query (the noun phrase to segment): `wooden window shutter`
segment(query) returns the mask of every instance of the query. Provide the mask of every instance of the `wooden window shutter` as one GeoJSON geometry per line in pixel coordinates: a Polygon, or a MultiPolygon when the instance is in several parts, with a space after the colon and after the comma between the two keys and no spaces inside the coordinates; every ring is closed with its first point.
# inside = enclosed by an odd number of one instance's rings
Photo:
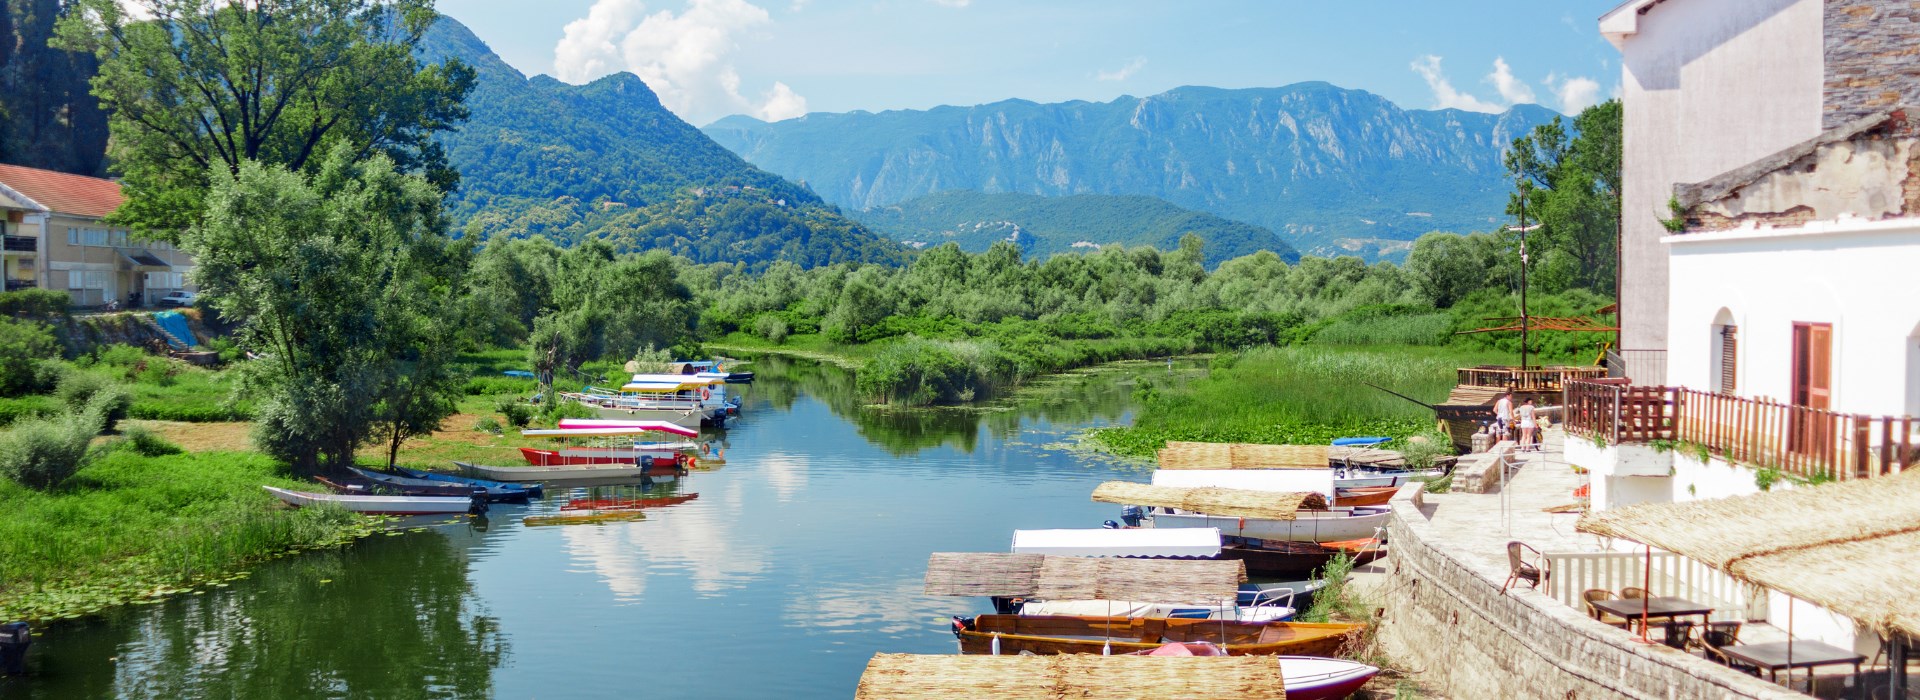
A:
{"type": "Polygon", "coordinates": [[[1719,375],[1720,393],[1727,395],[1735,395],[1737,390],[1737,326],[1731,325],[1726,325],[1721,328],[1721,345],[1719,375]]]}

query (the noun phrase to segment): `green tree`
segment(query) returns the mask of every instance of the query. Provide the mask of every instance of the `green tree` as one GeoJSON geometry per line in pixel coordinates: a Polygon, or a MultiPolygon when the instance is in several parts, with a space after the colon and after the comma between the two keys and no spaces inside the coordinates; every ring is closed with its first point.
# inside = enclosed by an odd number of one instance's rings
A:
{"type": "Polygon", "coordinates": [[[233,178],[217,168],[204,221],[187,231],[182,244],[196,259],[193,281],[208,291],[208,303],[237,324],[244,345],[261,349],[266,360],[250,364],[245,386],[261,398],[254,439],[262,451],[312,473],[324,462],[335,467],[351,463],[353,451],[373,438],[376,424],[387,422],[392,433],[417,431],[451,409],[445,397],[452,383],[424,374],[461,349],[444,324],[424,317],[445,313],[467,250],[446,237],[439,209],[441,193],[423,177],[404,174],[383,155],[359,162],[351,145],[339,143],[310,176],[276,165],[245,163],[233,178]]]}
{"type": "Polygon", "coordinates": [[[1575,118],[1573,126],[1578,135],[1570,137],[1560,118],[1536,127],[1531,133],[1516,139],[1504,159],[1508,172],[1520,181],[1507,212],[1518,216],[1523,202],[1529,222],[1542,224],[1539,230],[1528,233],[1531,281],[1544,292],[1585,289],[1612,296],[1618,267],[1618,224],[1620,211],[1621,105],[1617,100],[1590,107],[1575,118]]]}
{"type": "Polygon", "coordinates": [[[184,231],[203,214],[203,203],[217,173],[235,177],[248,162],[259,162],[313,174],[324,156],[344,148],[356,161],[381,153],[402,171],[420,172],[444,194],[458,182],[434,133],[451,129],[468,114],[461,102],[474,83],[473,70],[456,61],[422,67],[412,53],[436,15],[430,0],[262,0],[254,2],[219,2],[215,0],[125,0],[153,19],[132,19],[119,0],[74,0],[74,7],[60,22],[57,41],[62,48],[92,53],[100,61],[92,92],[111,113],[111,157],[124,176],[127,201],[116,214],[124,221],[151,231],[184,231]]]}
{"type": "Polygon", "coordinates": [[[109,119],[89,89],[88,81],[96,72],[96,59],[91,53],[64,50],[50,44],[58,20],[77,9],[73,0],[6,0],[0,7],[0,111],[0,162],[93,176],[105,176],[109,119]]]}
{"type": "Polygon", "coordinates": [[[1489,287],[1504,289],[1507,285],[1506,272],[1512,269],[1501,252],[1501,242],[1485,234],[1462,235],[1444,232],[1432,232],[1416,240],[1405,266],[1406,272],[1422,295],[1431,303],[1440,308],[1450,307],[1474,292],[1489,287]]]}
{"type": "Polygon", "coordinates": [[[33,321],[0,318],[0,396],[11,396],[39,389],[48,377],[43,361],[59,357],[59,345],[46,325],[33,321]]]}

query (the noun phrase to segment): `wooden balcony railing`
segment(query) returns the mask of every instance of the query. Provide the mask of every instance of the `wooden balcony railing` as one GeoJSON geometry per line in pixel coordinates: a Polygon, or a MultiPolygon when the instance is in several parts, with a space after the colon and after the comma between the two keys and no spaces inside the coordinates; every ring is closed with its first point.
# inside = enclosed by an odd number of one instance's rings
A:
{"type": "Polygon", "coordinates": [[[1608,373],[1605,367],[1546,367],[1526,368],[1499,366],[1483,366],[1457,369],[1457,383],[1463,385],[1506,388],[1524,392],[1560,392],[1569,381],[1604,378],[1608,373]]]}
{"type": "Polygon", "coordinates": [[[1660,440],[1704,446],[1708,451],[1730,461],[1760,468],[1774,468],[1804,478],[1844,480],[1896,473],[1920,460],[1920,420],[1910,416],[1870,416],[1844,413],[1760,399],[1723,395],[1679,387],[1646,387],[1581,381],[1568,383],[1564,395],[1567,432],[1616,444],[1660,440]]]}

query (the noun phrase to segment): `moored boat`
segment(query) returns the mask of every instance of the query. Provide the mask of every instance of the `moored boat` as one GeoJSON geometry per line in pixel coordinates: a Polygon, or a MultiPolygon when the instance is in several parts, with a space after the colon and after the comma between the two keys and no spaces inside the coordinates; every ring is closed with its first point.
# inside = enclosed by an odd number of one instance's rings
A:
{"type": "Polygon", "coordinates": [[[544,486],[537,482],[517,484],[435,472],[430,472],[399,467],[395,467],[396,472],[411,478],[491,488],[526,490],[534,499],[544,495],[544,486]]]}
{"type": "Polygon", "coordinates": [[[678,466],[638,466],[633,463],[511,467],[481,465],[455,461],[457,465],[474,477],[507,482],[544,481],[554,481],[584,479],[639,479],[646,477],[667,479],[685,473],[686,469],[678,466]]]}
{"type": "Polygon", "coordinates": [[[993,614],[968,618],[954,617],[952,627],[963,654],[1119,654],[1153,650],[1168,642],[1208,642],[1219,646],[1229,655],[1284,655],[1333,656],[1362,629],[1361,625],[1333,623],[1257,622],[1172,618],[1137,618],[1094,616],[1029,616],[993,614]]]}
{"type": "Polygon", "coordinates": [[[468,497],[352,495],[327,494],[295,491],[268,486],[262,487],[284,502],[299,507],[334,505],[362,514],[409,515],[449,514],[485,511],[485,500],[468,497]]]}
{"type": "Polygon", "coordinates": [[[1315,655],[1311,656],[1283,655],[1279,659],[1287,700],[1336,700],[1347,697],[1358,691],[1380,671],[1377,667],[1357,662],[1315,655]]]}
{"type": "Polygon", "coordinates": [[[1326,542],[1369,538],[1384,530],[1391,512],[1388,508],[1337,508],[1319,511],[1302,510],[1294,519],[1284,520],[1209,515],[1166,508],[1148,508],[1146,521],[1149,527],[1168,528],[1218,527],[1223,535],[1258,539],[1303,542],[1326,542]]]}
{"type": "Polygon", "coordinates": [[[478,484],[467,484],[389,474],[350,467],[349,471],[366,481],[401,490],[402,495],[471,495],[476,490],[482,491],[490,502],[511,502],[524,503],[530,500],[533,490],[501,483],[496,486],[489,486],[478,484]],[[438,493],[428,493],[427,489],[442,491],[438,493]]]}
{"type": "Polygon", "coordinates": [[[520,452],[530,466],[605,465],[622,464],[632,466],[638,461],[653,465],[654,470],[663,473],[670,472],[677,465],[684,466],[692,460],[685,452],[678,449],[592,448],[565,448],[556,450],[521,447],[520,452]]]}
{"type": "Polygon", "coordinates": [[[470,497],[482,490],[472,487],[467,487],[450,484],[434,484],[422,486],[407,486],[387,484],[356,476],[339,476],[333,477],[315,476],[314,480],[340,494],[461,497],[470,497]]]}
{"type": "Polygon", "coordinates": [[[1274,577],[1308,576],[1324,568],[1328,562],[1343,554],[1353,558],[1356,565],[1369,563],[1385,552],[1384,547],[1372,546],[1372,540],[1318,543],[1314,542],[1272,541],[1233,537],[1225,540],[1221,546],[1220,558],[1244,561],[1250,575],[1274,577]]]}
{"type": "Polygon", "coordinates": [[[1396,486],[1377,486],[1375,487],[1359,487],[1337,488],[1333,506],[1340,507],[1375,506],[1387,504],[1398,490],[1396,486]]]}

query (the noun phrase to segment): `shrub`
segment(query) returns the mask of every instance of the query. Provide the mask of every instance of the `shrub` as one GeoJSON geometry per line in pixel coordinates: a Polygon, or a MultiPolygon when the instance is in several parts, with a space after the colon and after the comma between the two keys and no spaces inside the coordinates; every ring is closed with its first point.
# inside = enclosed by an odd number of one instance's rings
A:
{"type": "Polygon", "coordinates": [[[122,431],[124,445],[142,455],[152,457],[179,454],[185,452],[182,448],[166,440],[157,434],[142,426],[130,426],[122,431]]]}
{"type": "Polygon", "coordinates": [[[31,395],[15,398],[0,398],[0,425],[8,425],[24,419],[52,416],[61,412],[62,404],[57,398],[47,395],[31,395]]]}
{"type": "Polygon", "coordinates": [[[533,415],[532,407],[528,404],[515,399],[502,399],[496,406],[506,423],[513,428],[524,428],[531,423],[533,415]]]}
{"type": "Polygon", "coordinates": [[[545,423],[552,424],[557,424],[560,420],[569,418],[588,419],[600,417],[594,409],[576,402],[563,400],[549,404],[543,414],[545,423]]]}
{"type": "Polygon", "coordinates": [[[207,348],[217,353],[221,364],[229,364],[239,360],[242,356],[242,352],[237,344],[229,337],[214,337],[207,342],[207,348]]]}
{"type": "Polygon", "coordinates": [[[36,288],[0,293],[0,316],[46,320],[52,320],[66,315],[72,298],[65,292],[54,290],[36,288]]]}
{"type": "Polygon", "coordinates": [[[49,489],[60,485],[86,465],[91,455],[89,448],[90,441],[102,430],[103,420],[96,407],[89,410],[68,412],[56,417],[31,419],[19,422],[0,439],[0,473],[21,484],[36,489],[49,489]]]}
{"type": "Polygon", "coordinates": [[[52,333],[46,325],[36,322],[0,318],[0,395],[12,396],[42,390],[46,377],[44,360],[59,356],[59,347],[52,333]]]}
{"type": "Polygon", "coordinates": [[[776,344],[782,344],[790,333],[790,329],[786,321],[776,314],[763,314],[754,321],[754,333],[776,344]]]}
{"type": "Polygon", "coordinates": [[[160,387],[170,387],[174,385],[181,370],[174,362],[161,358],[151,358],[138,364],[131,370],[132,378],[139,383],[160,387]]]}
{"type": "Polygon", "coordinates": [[[129,369],[131,371],[143,365],[150,357],[147,352],[138,347],[125,344],[112,344],[99,349],[94,354],[94,362],[100,365],[129,369]]]}
{"type": "Polygon", "coordinates": [[[82,370],[73,370],[62,375],[55,393],[72,410],[81,411],[97,404],[102,412],[102,430],[110,430],[121,420],[128,417],[132,399],[129,393],[110,379],[94,372],[82,370]]]}
{"type": "Polygon", "coordinates": [[[504,431],[499,421],[490,416],[484,416],[475,420],[473,427],[476,431],[498,434],[504,431]]]}

